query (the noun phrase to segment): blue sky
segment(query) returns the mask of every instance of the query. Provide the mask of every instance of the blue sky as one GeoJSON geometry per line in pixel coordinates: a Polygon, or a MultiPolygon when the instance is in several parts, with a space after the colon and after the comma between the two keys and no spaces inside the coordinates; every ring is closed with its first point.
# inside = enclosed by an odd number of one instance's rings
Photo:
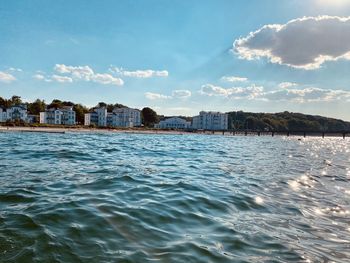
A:
{"type": "Polygon", "coordinates": [[[284,110],[329,116],[350,120],[350,18],[350,1],[342,0],[214,0],[210,1],[178,0],[149,0],[49,1],[41,0],[23,1],[1,0],[0,5],[0,96],[7,97],[16,94],[29,101],[40,97],[49,102],[55,98],[77,102],[93,107],[99,101],[110,103],[122,103],[132,107],[152,106],[159,114],[174,115],[195,115],[201,110],[275,112],[284,110]]]}

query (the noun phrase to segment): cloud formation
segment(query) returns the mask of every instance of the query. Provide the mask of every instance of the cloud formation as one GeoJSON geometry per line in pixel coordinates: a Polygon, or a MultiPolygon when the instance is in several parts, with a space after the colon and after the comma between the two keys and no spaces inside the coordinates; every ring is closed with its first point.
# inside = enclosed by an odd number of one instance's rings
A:
{"type": "Polygon", "coordinates": [[[0,82],[6,83],[10,83],[16,80],[16,78],[11,74],[4,72],[0,71],[0,82]]]}
{"type": "Polygon", "coordinates": [[[68,74],[72,76],[75,79],[83,80],[88,81],[92,80],[92,79],[94,75],[94,71],[88,66],[67,66],[63,64],[56,64],[54,68],[55,71],[62,74],[68,74]]]}
{"type": "Polygon", "coordinates": [[[156,93],[147,92],[145,93],[145,97],[150,100],[158,100],[177,99],[186,99],[190,97],[191,97],[192,94],[191,91],[187,90],[174,90],[173,92],[172,90],[172,95],[170,96],[162,94],[156,93]]]}
{"type": "Polygon", "coordinates": [[[317,102],[327,102],[343,100],[348,101],[350,100],[350,91],[342,90],[323,89],[315,87],[300,87],[295,83],[284,82],[279,84],[278,89],[267,91],[262,87],[253,85],[246,87],[237,87],[225,88],[209,84],[203,85],[198,93],[211,97],[213,96],[234,99],[247,99],[252,100],[275,101],[283,101],[296,103],[317,102]]]}
{"type": "Polygon", "coordinates": [[[212,96],[218,96],[236,99],[253,99],[258,98],[263,94],[264,88],[260,86],[256,86],[254,85],[246,87],[239,87],[225,88],[218,86],[216,86],[211,84],[207,84],[202,86],[199,92],[203,95],[212,96]]]}
{"type": "Polygon", "coordinates": [[[7,70],[17,72],[22,72],[23,70],[19,68],[18,68],[11,67],[7,70]]]}
{"type": "Polygon", "coordinates": [[[159,71],[155,70],[149,70],[151,69],[145,70],[141,70],[129,71],[125,70],[122,68],[112,67],[114,68],[110,68],[110,71],[119,75],[127,77],[136,78],[142,78],[161,77],[168,77],[169,74],[168,71],[164,70],[159,71]]]}
{"type": "Polygon", "coordinates": [[[265,57],[271,62],[296,68],[308,70],[312,70],[320,68],[322,64],[328,61],[335,61],[341,59],[350,60],[350,17],[323,16],[317,17],[305,17],[289,21],[287,24],[278,24],[266,25],[254,32],[252,32],[247,36],[236,40],[233,45],[233,51],[237,53],[240,58],[248,60],[259,59],[265,57]]]}
{"type": "Polygon", "coordinates": [[[327,102],[343,100],[350,99],[350,92],[343,90],[338,90],[322,89],[314,87],[308,87],[310,88],[294,89],[287,89],[272,91],[263,94],[263,98],[270,101],[289,101],[298,103],[315,102],[327,102]]]}
{"type": "Polygon", "coordinates": [[[52,80],[59,82],[72,82],[75,80],[98,83],[106,85],[110,84],[111,85],[122,86],[125,82],[120,78],[115,77],[107,73],[95,73],[91,67],[87,66],[69,66],[62,64],[56,64],[54,69],[57,73],[64,74],[64,76],[54,75],[52,76],[52,80]]]}
{"type": "Polygon", "coordinates": [[[60,83],[72,83],[73,81],[73,79],[69,77],[65,76],[53,75],[52,77],[52,81],[53,80],[60,83]]]}
{"type": "Polygon", "coordinates": [[[281,83],[277,86],[281,89],[285,89],[288,88],[295,87],[299,84],[296,83],[288,82],[283,82],[281,83]]]}
{"type": "Polygon", "coordinates": [[[146,98],[150,100],[162,100],[169,99],[172,97],[161,94],[157,93],[146,92],[145,95],[146,98]]]}
{"type": "Polygon", "coordinates": [[[119,78],[113,77],[112,75],[108,74],[104,73],[106,74],[94,74],[94,76],[92,78],[93,81],[97,83],[106,84],[104,85],[109,84],[120,86],[124,84],[123,80],[119,78]]]}
{"type": "Polygon", "coordinates": [[[233,82],[231,83],[238,82],[244,82],[248,81],[248,78],[243,77],[231,76],[225,76],[221,78],[222,81],[227,82],[233,82]]]}
{"type": "Polygon", "coordinates": [[[172,96],[173,98],[184,99],[191,97],[192,94],[191,91],[187,90],[175,90],[172,92],[172,96]]]}
{"type": "Polygon", "coordinates": [[[32,76],[34,79],[39,80],[44,80],[45,78],[45,76],[41,74],[36,74],[32,76]]]}

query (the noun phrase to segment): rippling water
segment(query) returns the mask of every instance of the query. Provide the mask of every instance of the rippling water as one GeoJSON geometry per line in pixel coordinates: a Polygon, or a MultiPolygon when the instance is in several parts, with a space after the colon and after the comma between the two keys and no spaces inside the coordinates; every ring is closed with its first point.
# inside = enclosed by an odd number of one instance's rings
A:
{"type": "Polygon", "coordinates": [[[158,135],[73,133],[59,134],[31,133],[0,133],[0,262],[328,262],[350,262],[350,140],[310,138],[305,139],[276,137],[235,137],[192,135],[158,135]]]}

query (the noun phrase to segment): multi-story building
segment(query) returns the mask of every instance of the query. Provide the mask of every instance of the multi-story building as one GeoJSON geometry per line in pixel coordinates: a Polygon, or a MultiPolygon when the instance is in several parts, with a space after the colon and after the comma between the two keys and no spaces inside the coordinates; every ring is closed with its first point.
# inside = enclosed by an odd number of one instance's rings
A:
{"type": "Polygon", "coordinates": [[[136,127],[141,126],[141,113],[140,111],[136,109],[126,108],[115,108],[111,114],[111,121],[112,121],[110,126],[115,127],[136,127]]]}
{"type": "Polygon", "coordinates": [[[1,107],[0,108],[0,122],[5,122],[7,117],[6,110],[1,107]]]}
{"type": "Polygon", "coordinates": [[[84,119],[84,125],[88,126],[91,125],[95,125],[101,127],[106,127],[107,125],[107,121],[108,115],[106,107],[103,107],[99,108],[95,108],[92,112],[88,113],[85,114],[84,119]]]}
{"type": "Polygon", "coordinates": [[[55,108],[48,109],[44,112],[40,112],[40,123],[45,124],[67,125],[75,125],[76,123],[76,114],[72,106],[66,106],[57,109],[55,108]]]}
{"type": "Polygon", "coordinates": [[[182,118],[178,117],[172,117],[161,121],[157,124],[156,123],[155,128],[166,129],[187,129],[191,127],[191,122],[189,122],[182,118]]]}
{"type": "Polygon", "coordinates": [[[227,130],[228,128],[228,114],[217,112],[207,112],[201,111],[199,115],[194,117],[193,118],[192,123],[192,127],[193,129],[214,130],[227,130]]]}
{"type": "Polygon", "coordinates": [[[84,124],[87,126],[92,124],[100,127],[104,127],[108,126],[113,127],[134,127],[141,126],[141,115],[140,111],[136,109],[126,108],[116,108],[111,112],[107,112],[107,110],[104,106],[100,108],[95,108],[92,112],[85,114],[85,120],[84,124]]]}
{"type": "Polygon", "coordinates": [[[0,122],[12,121],[19,120],[25,122],[30,122],[31,118],[28,119],[27,108],[27,106],[23,104],[21,105],[15,105],[10,107],[6,109],[0,108],[0,122]]]}

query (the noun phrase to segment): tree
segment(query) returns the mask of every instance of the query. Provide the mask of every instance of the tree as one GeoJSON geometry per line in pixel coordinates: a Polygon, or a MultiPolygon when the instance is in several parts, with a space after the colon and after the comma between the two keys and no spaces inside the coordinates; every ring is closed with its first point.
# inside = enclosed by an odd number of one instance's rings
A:
{"type": "Polygon", "coordinates": [[[75,104],[73,107],[73,109],[76,113],[76,120],[78,124],[84,124],[85,113],[88,113],[88,108],[80,104],[75,104]]]}
{"type": "Polygon", "coordinates": [[[51,102],[52,103],[48,105],[48,108],[54,108],[58,109],[56,108],[61,108],[63,105],[62,101],[57,99],[55,99],[51,102]]]}
{"type": "Polygon", "coordinates": [[[12,105],[18,105],[22,104],[22,101],[20,96],[13,95],[11,98],[11,101],[12,105]]]}
{"type": "Polygon", "coordinates": [[[153,127],[156,122],[157,124],[158,120],[158,116],[156,112],[152,109],[148,107],[144,107],[141,112],[142,118],[142,123],[147,127],[153,127]]]}
{"type": "Polygon", "coordinates": [[[107,107],[107,104],[104,102],[99,102],[96,107],[100,108],[103,107],[107,107]]]}
{"type": "Polygon", "coordinates": [[[107,107],[107,111],[110,112],[111,112],[116,108],[128,108],[128,107],[123,105],[123,104],[116,103],[114,104],[108,104],[104,107],[107,107]]]}
{"type": "Polygon", "coordinates": [[[39,113],[45,111],[45,109],[46,105],[44,100],[37,99],[35,102],[31,103],[28,104],[28,109],[29,113],[35,115],[39,115],[39,113]]]}

